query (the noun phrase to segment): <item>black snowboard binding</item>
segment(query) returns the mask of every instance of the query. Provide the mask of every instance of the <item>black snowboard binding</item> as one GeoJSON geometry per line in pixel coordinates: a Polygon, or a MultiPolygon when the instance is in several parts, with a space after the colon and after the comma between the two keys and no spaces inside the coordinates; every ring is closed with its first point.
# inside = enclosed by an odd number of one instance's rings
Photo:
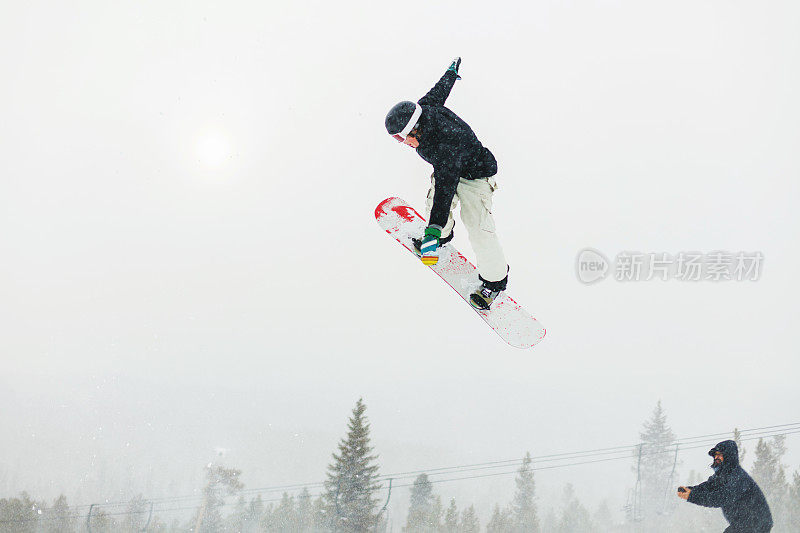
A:
{"type": "Polygon", "coordinates": [[[489,310],[492,304],[499,295],[506,289],[508,276],[502,280],[495,282],[490,282],[479,276],[479,278],[482,283],[470,296],[470,304],[477,309],[482,310],[489,310]]]}

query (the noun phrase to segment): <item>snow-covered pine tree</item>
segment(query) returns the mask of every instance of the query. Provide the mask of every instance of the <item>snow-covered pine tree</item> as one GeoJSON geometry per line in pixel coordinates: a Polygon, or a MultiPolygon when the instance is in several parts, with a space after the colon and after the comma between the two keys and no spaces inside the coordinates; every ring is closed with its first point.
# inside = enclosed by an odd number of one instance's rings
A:
{"type": "Polygon", "coordinates": [[[742,443],[741,434],[738,428],[734,428],[733,439],[737,446],[740,464],[743,465],[745,456],[746,455],[746,451],[742,443]]]}
{"type": "Polygon", "coordinates": [[[674,449],[676,437],[667,423],[666,415],[659,399],[650,418],[644,422],[640,435],[641,441],[641,461],[639,461],[638,450],[635,459],[634,471],[638,464],[640,479],[640,497],[638,501],[637,517],[645,521],[645,529],[661,530],[659,525],[665,522],[662,515],[667,508],[666,499],[671,496],[670,492],[673,482],[671,478],[675,457],[674,449]]]}
{"type": "Polygon", "coordinates": [[[225,531],[232,531],[241,532],[245,531],[244,518],[247,513],[247,503],[244,495],[239,495],[232,513],[229,514],[225,519],[225,531]]]}
{"type": "Polygon", "coordinates": [[[552,507],[549,507],[544,515],[542,530],[546,532],[557,532],[559,528],[559,521],[555,511],[552,507]]]}
{"type": "Polygon", "coordinates": [[[27,492],[22,492],[18,498],[0,499],[0,530],[3,530],[2,524],[8,525],[8,530],[23,533],[33,533],[39,531],[38,525],[40,513],[46,511],[46,504],[43,502],[36,502],[31,499],[27,492]],[[13,529],[10,527],[13,523],[13,529]]]}
{"type": "Polygon", "coordinates": [[[204,499],[192,522],[197,533],[216,533],[223,530],[223,521],[221,510],[224,505],[223,494],[234,495],[245,486],[239,480],[242,471],[235,469],[229,469],[222,466],[210,464],[206,468],[207,483],[203,490],[204,499]]]}
{"type": "Polygon", "coordinates": [[[788,491],[787,504],[787,521],[791,524],[800,524],[800,471],[795,471],[792,477],[793,479],[788,491]]]}
{"type": "Polygon", "coordinates": [[[471,505],[462,511],[459,525],[460,533],[480,533],[480,523],[473,505],[471,505]]]}
{"type": "Polygon", "coordinates": [[[784,436],[774,437],[772,443],[760,438],[757,444],[755,452],[755,458],[751,474],[753,478],[763,491],[771,510],[776,531],[782,531],[786,525],[787,513],[786,503],[789,487],[786,478],[785,468],[781,462],[783,456],[785,452],[784,436]]]}
{"type": "Polygon", "coordinates": [[[377,524],[378,517],[376,512],[377,500],[374,495],[382,487],[376,480],[379,466],[374,463],[378,456],[370,455],[373,449],[370,445],[369,424],[365,415],[366,407],[362,399],[359,399],[349,420],[347,437],[343,438],[338,446],[338,453],[333,453],[333,463],[328,466],[325,497],[327,513],[330,518],[328,526],[334,531],[351,532],[363,532],[372,531],[377,524]]]}
{"type": "Polygon", "coordinates": [[[145,525],[148,515],[148,506],[141,493],[131,499],[127,504],[126,513],[121,525],[121,531],[124,533],[137,533],[141,531],[145,525]]]}
{"type": "Polygon", "coordinates": [[[257,495],[255,498],[251,498],[242,520],[241,533],[254,533],[257,531],[264,512],[265,507],[261,495],[257,495]]]}
{"type": "Polygon", "coordinates": [[[122,530],[120,526],[104,509],[101,508],[91,515],[91,533],[117,533],[122,530]]]}
{"type": "Polygon", "coordinates": [[[260,531],[269,531],[269,528],[272,523],[272,518],[275,506],[272,502],[265,507],[260,519],[259,523],[260,531]]]}
{"type": "Polygon", "coordinates": [[[501,509],[498,503],[496,504],[491,517],[486,527],[486,533],[506,533],[511,531],[513,521],[512,518],[512,513],[510,509],[501,509]]]}
{"type": "Polygon", "coordinates": [[[272,513],[270,519],[270,526],[268,530],[283,533],[288,533],[298,531],[297,522],[297,515],[294,497],[284,492],[279,503],[272,513]]]}
{"type": "Polygon", "coordinates": [[[516,478],[516,492],[511,506],[513,531],[518,532],[522,532],[535,533],[539,531],[540,527],[535,499],[535,482],[533,472],[531,468],[532,462],[531,453],[527,451],[516,478]]]}
{"type": "Polygon", "coordinates": [[[415,480],[412,486],[410,494],[410,501],[406,524],[403,530],[408,532],[417,533],[428,533],[437,531],[439,527],[439,518],[436,507],[437,502],[432,492],[432,485],[428,478],[427,474],[421,473],[415,480]]]}
{"type": "Polygon", "coordinates": [[[458,533],[459,527],[459,515],[455,500],[454,498],[451,498],[450,503],[445,513],[444,520],[441,530],[444,533],[458,533]]]}
{"type": "Polygon", "coordinates": [[[434,498],[434,503],[430,519],[432,524],[436,524],[436,528],[437,532],[441,527],[441,524],[444,513],[444,511],[440,496],[436,495],[434,498]]]}
{"type": "Polygon", "coordinates": [[[70,510],[66,497],[62,493],[54,502],[52,506],[45,512],[44,521],[45,526],[44,530],[48,533],[71,533],[75,530],[76,524],[76,520],[70,510]]]}
{"type": "Polygon", "coordinates": [[[599,505],[592,518],[594,526],[597,531],[613,531],[614,523],[610,508],[607,500],[604,499],[599,505]]]}
{"type": "Polygon", "coordinates": [[[307,488],[304,488],[297,499],[297,507],[296,511],[297,517],[297,531],[305,533],[313,531],[314,519],[314,510],[311,495],[307,488]]]}
{"type": "Polygon", "coordinates": [[[320,494],[314,501],[312,510],[313,514],[312,531],[319,532],[327,531],[329,521],[328,510],[326,505],[324,496],[320,494]]]}
{"type": "Polygon", "coordinates": [[[579,501],[571,484],[567,484],[564,489],[562,514],[558,527],[559,533],[590,533],[595,531],[589,512],[579,501]]]}

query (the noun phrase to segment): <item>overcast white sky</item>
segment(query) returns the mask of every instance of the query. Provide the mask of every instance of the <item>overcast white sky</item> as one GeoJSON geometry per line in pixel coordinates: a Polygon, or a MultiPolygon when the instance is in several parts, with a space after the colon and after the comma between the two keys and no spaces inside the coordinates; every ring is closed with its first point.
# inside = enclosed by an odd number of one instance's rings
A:
{"type": "MultiPolygon", "coordinates": [[[[799,245],[800,147],[800,7],[794,1],[624,2],[600,2],[285,2],[29,2],[4,5],[0,19],[0,229],[1,478],[4,496],[24,490],[50,498],[65,490],[75,503],[90,503],[130,482],[133,491],[158,496],[194,489],[216,447],[227,448],[229,464],[243,468],[248,487],[319,480],[357,398],[365,397],[383,472],[424,468],[635,443],[640,425],[660,398],[678,437],[797,421],[799,245]],[[432,86],[456,54],[463,57],[461,74],[447,105],[469,122],[500,162],[494,213],[511,268],[509,291],[548,327],[547,339],[530,351],[505,346],[446,286],[388,239],[373,221],[373,207],[386,196],[399,196],[422,208],[431,168],[384,133],[383,116],[397,100],[416,100],[432,86]],[[765,259],[759,282],[615,282],[584,286],[575,279],[574,256],[587,245],[605,252],[761,251],[765,259]]],[[[606,496],[617,507],[633,481],[628,462],[538,473],[544,500],[570,481],[591,506],[606,496]]],[[[510,497],[514,485],[509,477],[436,487],[487,514],[490,504],[510,497]]],[[[681,472],[706,468],[707,456],[686,455],[681,472]]],[[[791,467],[800,467],[800,439],[789,437],[791,467]]],[[[457,221],[455,245],[470,253],[466,236],[457,221]]],[[[401,520],[406,495],[399,493],[392,512],[401,520]]]]}

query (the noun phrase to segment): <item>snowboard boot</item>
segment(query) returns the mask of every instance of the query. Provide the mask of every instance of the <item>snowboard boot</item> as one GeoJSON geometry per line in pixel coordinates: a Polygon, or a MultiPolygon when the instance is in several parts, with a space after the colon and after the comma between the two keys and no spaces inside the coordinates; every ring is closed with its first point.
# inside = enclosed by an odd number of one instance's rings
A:
{"type": "MultiPolygon", "coordinates": [[[[412,238],[412,244],[417,255],[421,255],[421,250],[422,238],[412,238]]],[[[453,238],[454,233],[451,231],[450,235],[446,237],[439,240],[439,247],[440,247],[450,242],[453,238]]]]}
{"type": "Polygon", "coordinates": [[[478,289],[470,295],[470,302],[473,307],[479,310],[489,310],[492,304],[499,295],[506,289],[508,277],[507,275],[503,280],[495,282],[489,282],[479,276],[479,278],[482,283],[478,289]]]}

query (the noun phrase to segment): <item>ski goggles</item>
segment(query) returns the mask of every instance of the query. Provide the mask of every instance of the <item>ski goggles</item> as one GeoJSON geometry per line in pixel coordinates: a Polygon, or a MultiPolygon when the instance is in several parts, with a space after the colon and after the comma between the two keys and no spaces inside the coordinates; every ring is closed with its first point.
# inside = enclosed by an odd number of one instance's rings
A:
{"type": "Polygon", "coordinates": [[[391,135],[399,142],[404,142],[409,134],[413,130],[418,126],[418,122],[422,112],[421,106],[417,102],[415,110],[410,118],[408,122],[403,129],[399,133],[391,135]]]}

